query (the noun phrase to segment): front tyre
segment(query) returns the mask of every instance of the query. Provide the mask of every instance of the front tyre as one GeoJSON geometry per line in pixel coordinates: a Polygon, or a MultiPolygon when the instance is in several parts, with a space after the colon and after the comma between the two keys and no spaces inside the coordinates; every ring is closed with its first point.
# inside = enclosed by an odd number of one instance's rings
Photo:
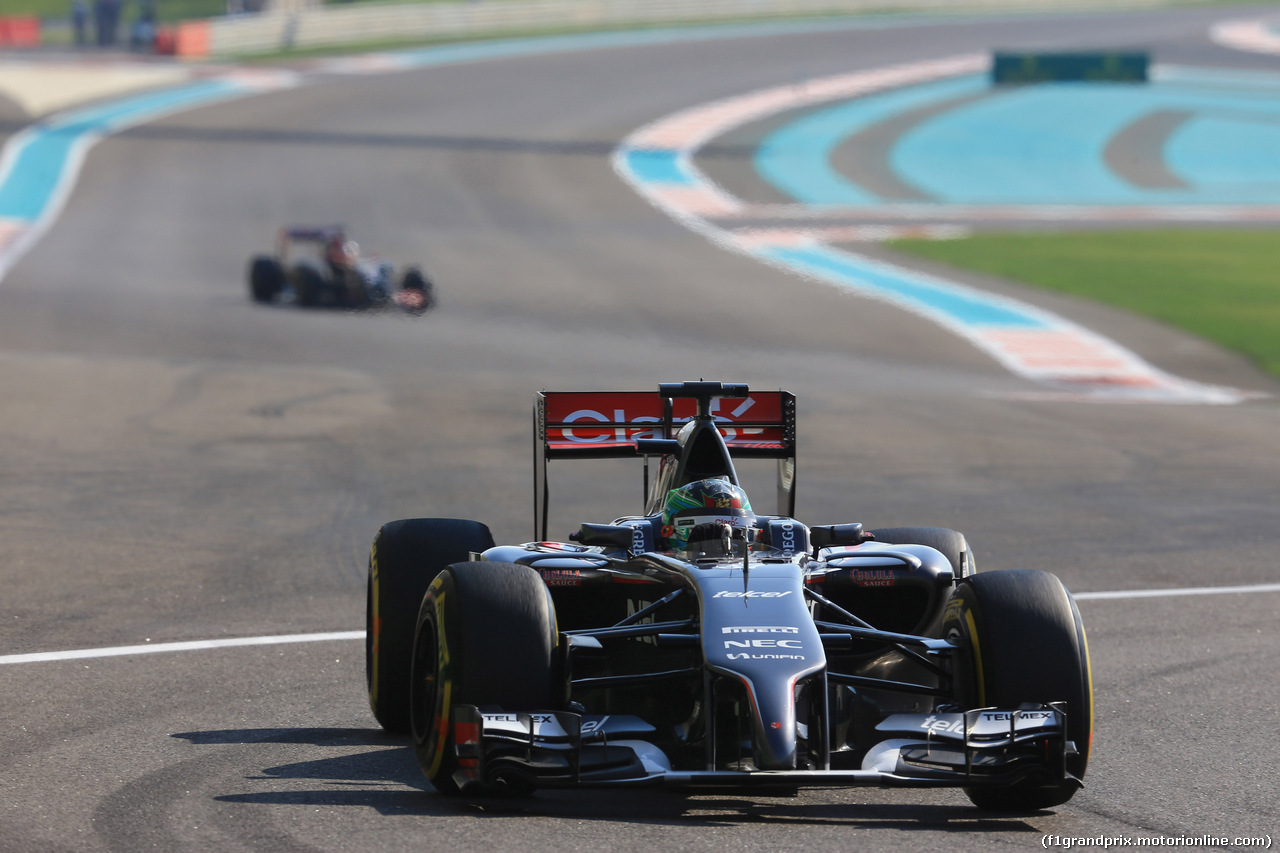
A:
{"type": "Polygon", "coordinates": [[[389,732],[404,734],[410,731],[409,698],[413,641],[420,605],[429,584],[445,566],[467,560],[472,552],[478,553],[494,546],[494,538],[486,525],[475,521],[446,518],[421,518],[394,521],[383,526],[375,537],[370,553],[366,603],[366,684],[371,708],[380,725],[389,732]]]}
{"type": "Polygon", "coordinates": [[[297,304],[303,307],[319,307],[325,301],[326,291],[325,280],[319,271],[305,264],[299,264],[294,267],[293,274],[293,282],[296,296],[297,304]]]}
{"type": "Polygon", "coordinates": [[[460,793],[453,713],[455,705],[489,706],[515,712],[556,710],[556,667],[558,634],[550,594],[538,573],[530,567],[507,563],[473,562],[446,567],[432,582],[422,602],[414,645],[411,700],[412,735],[419,764],[432,785],[443,794],[460,793]]]}
{"type": "Polygon", "coordinates": [[[956,671],[958,699],[967,707],[1016,708],[1023,703],[1066,702],[1067,739],[1073,742],[1077,752],[1066,757],[1066,770],[1075,779],[1029,780],[1010,786],[971,786],[964,790],[973,803],[983,809],[1019,812],[1035,811],[1062,804],[1073,796],[1086,772],[1093,732],[1093,698],[1090,663],[1084,629],[1075,602],[1057,577],[1041,571],[1019,570],[979,574],[962,580],[946,612],[945,635],[959,642],[956,671]]]}
{"type": "Polygon", "coordinates": [[[277,259],[267,256],[257,256],[251,260],[248,275],[250,295],[253,301],[260,303],[270,303],[276,300],[285,287],[286,281],[285,271],[277,259]]]}
{"type": "Polygon", "coordinates": [[[421,314],[435,307],[436,301],[435,291],[433,282],[417,267],[410,267],[405,271],[401,281],[400,290],[396,298],[399,305],[407,312],[413,314],[421,314]]]}

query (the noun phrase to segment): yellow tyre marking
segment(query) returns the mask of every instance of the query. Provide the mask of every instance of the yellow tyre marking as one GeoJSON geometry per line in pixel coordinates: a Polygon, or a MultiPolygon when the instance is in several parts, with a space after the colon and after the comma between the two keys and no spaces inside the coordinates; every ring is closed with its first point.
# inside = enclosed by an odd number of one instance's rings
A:
{"type": "Polygon", "coordinates": [[[1085,746],[1085,758],[1087,762],[1091,751],[1094,733],[1094,694],[1091,661],[1088,649],[1087,635],[1081,624],[1081,636],[1083,645],[1087,695],[1087,699],[1089,707],[1089,728],[1087,742],[1085,746]]]}
{"type": "Polygon", "coordinates": [[[449,655],[444,626],[444,606],[445,594],[443,590],[442,575],[432,582],[436,617],[437,681],[436,685],[437,695],[436,706],[433,724],[436,730],[436,742],[431,765],[426,774],[433,779],[438,775],[444,756],[449,730],[449,711],[451,707],[452,684],[450,679],[445,678],[445,668],[449,661],[449,655]]]}
{"type": "Polygon", "coordinates": [[[973,653],[975,674],[977,683],[978,697],[978,705],[983,708],[986,704],[984,676],[981,649],[974,618],[971,610],[966,609],[964,617],[969,633],[973,653]]]}

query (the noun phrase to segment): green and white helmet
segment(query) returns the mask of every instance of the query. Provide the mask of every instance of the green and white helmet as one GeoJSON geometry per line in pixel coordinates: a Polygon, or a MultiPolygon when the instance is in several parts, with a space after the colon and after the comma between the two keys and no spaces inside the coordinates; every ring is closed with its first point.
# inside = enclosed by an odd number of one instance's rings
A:
{"type": "Polygon", "coordinates": [[[698,525],[719,522],[734,528],[753,528],[756,519],[745,491],[725,479],[704,479],[669,491],[661,516],[662,525],[661,536],[670,550],[679,551],[688,550],[691,531],[698,525]]]}

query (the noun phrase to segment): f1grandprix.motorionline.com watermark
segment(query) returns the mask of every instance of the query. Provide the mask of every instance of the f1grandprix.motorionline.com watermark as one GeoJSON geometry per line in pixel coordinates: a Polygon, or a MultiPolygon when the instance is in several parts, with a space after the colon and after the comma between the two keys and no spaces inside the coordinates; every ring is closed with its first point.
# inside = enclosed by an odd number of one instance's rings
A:
{"type": "Polygon", "coordinates": [[[1109,849],[1115,847],[1247,847],[1271,850],[1272,840],[1271,835],[1255,836],[1214,836],[1210,835],[1196,836],[1144,836],[1134,837],[1114,835],[1104,835],[1081,837],[1046,834],[1041,839],[1042,847],[1070,849],[1078,847],[1085,847],[1109,849]]]}

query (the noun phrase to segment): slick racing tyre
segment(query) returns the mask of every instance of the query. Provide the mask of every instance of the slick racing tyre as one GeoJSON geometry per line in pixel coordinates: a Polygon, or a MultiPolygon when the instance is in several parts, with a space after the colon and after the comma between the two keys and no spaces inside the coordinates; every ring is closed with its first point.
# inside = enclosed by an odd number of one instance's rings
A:
{"type": "MultiPolygon", "coordinates": [[[[455,773],[460,768],[455,749],[454,705],[467,705],[521,712],[557,710],[562,690],[557,690],[557,630],[551,597],[539,574],[530,567],[507,563],[473,562],[446,567],[432,582],[424,599],[418,619],[413,662],[411,708],[413,739],[420,766],[430,782],[441,793],[451,795],[462,791],[455,773]]],[[[496,793],[501,790],[479,786],[466,793],[496,793]]],[[[528,784],[504,789],[517,794],[532,787],[531,779],[528,784]]]]}
{"type": "Polygon", "coordinates": [[[400,303],[408,313],[421,314],[435,307],[436,301],[433,283],[426,277],[420,269],[414,267],[406,270],[402,278],[401,285],[400,303]]]}
{"type": "Polygon", "coordinates": [[[325,296],[325,283],[322,275],[314,268],[302,264],[295,266],[293,274],[297,303],[304,307],[316,307],[321,305],[325,296]]]}
{"type": "Polygon", "coordinates": [[[266,256],[258,256],[251,261],[248,278],[251,298],[256,302],[265,303],[272,302],[278,297],[285,285],[285,272],[280,263],[274,258],[266,256]]]}
{"type": "Polygon", "coordinates": [[[366,613],[366,681],[371,709],[380,725],[390,733],[410,732],[409,701],[413,640],[420,604],[431,580],[448,565],[467,560],[471,552],[481,552],[494,546],[493,536],[485,525],[475,521],[441,518],[396,520],[383,526],[375,537],[370,553],[366,613]]]}
{"type": "Polygon", "coordinates": [[[956,578],[967,577],[975,573],[973,554],[964,536],[960,533],[950,529],[935,527],[901,527],[869,530],[877,542],[902,545],[914,544],[930,547],[942,553],[951,563],[956,578]]]}
{"type": "Polygon", "coordinates": [[[983,809],[1018,812],[1034,811],[1062,804],[1074,795],[1087,767],[1093,732],[1093,697],[1089,657],[1084,630],[1076,604],[1057,576],[1030,569],[979,574],[962,581],[948,609],[944,627],[947,636],[960,643],[955,674],[960,701],[968,708],[1016,708],[1023,703],[1066,702],[1067,739],[1075,744],[1076,753],[1066,756],[1066,771],[1076,779],[1028,779],[1010,786],[970,786],[964,790],[973,803],[983,809]]]}

